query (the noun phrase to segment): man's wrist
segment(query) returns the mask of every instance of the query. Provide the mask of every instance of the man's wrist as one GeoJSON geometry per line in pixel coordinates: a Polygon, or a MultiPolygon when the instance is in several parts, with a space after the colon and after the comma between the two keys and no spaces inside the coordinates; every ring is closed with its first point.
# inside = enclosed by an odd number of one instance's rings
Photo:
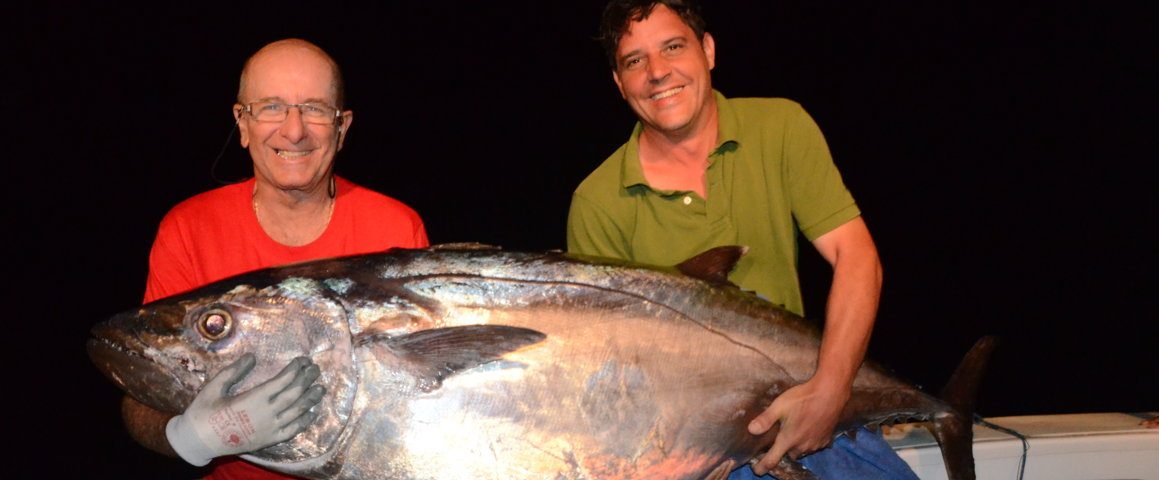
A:
{"type": "Polygon", "coordinates": [[[207,464],[215,457],[214,452],[207,447],[196,432],[188,423],[184,415],[179,415],[170,419],[166,425],[166,437],[174,451],[184,460],[194,466],[203,466],[207,464]]]}

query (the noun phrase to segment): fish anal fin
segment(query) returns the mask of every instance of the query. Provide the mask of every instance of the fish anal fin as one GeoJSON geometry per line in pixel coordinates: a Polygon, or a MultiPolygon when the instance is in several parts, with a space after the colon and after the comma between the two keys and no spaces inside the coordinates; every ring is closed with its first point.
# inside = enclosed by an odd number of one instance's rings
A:
{"type": "Polygon", "coordinates": [[[779,463],[770,470],[769,474],[780,480],[818,480],[817,476],[807,469],[799,462],[792,460],[786,456],[781,459],[779,463]]]}
{"type": "Polygon", "coordinates": [[[423,330],[408,334],[390,337],[379,337],[370,341],[383,341],[388,348],[417,369],[423,389],[429,391],[439,387],[444,379],[456,373],[498,360],[505,354],[546,339],[545,333],[526,328],[501,325],[467,325],[423,330]]]}
{"type": "Polygon", "coordinates": [[[675,268],[686,275],[705,281],[715,286],[731,285],[728,279],[728,275],[742,256],[747,253],[748,247],[732,245],[715,247],[690,258],[679,264],[675,268]]]}

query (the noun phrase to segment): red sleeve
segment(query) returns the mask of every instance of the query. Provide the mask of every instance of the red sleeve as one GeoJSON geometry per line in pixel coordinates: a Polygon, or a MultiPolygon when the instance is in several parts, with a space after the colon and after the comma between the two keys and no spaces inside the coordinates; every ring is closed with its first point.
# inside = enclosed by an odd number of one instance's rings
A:
{"type": "Polygon", "coordinates": [[[177,222],[168,217],[163,219],[151,249],[150,253],[144,301],[146,303],[194,288],[197,284],[195,271],[188,253],[189,249],[185,246],[177,222]]]}
{"type": "Polygon", "coordinates": [[[424,248],[430,245],[425,228],[423,223],[416,213],[414,216],[415,217],[414,226],[415,224],[414,244],[411,248],[424,248]]]}

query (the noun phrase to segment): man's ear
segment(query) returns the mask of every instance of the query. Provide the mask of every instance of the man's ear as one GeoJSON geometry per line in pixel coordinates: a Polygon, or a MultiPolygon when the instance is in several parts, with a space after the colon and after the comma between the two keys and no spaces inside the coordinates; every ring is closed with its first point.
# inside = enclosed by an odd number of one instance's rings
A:
{"type": "Polygon", "coordinates": [[[336,127],[337,131],[337,149],[339,152],[342,148],[344,143],[344,139],[348,132],[353,121],[353,112],[348,110],[343,112],[336,127]]]}
{"type": "Polygon", "coordinates": [[[244,148],[248,148],[249,139],[248,138],[248,124],[241,124],[240,119],[244,108],[239,104],[235,104],[232,112],[235,119],[235,125],[239,130],[239,141],[243,149],[244,148]]]}
{"type": "Polygon", "coordinates": [[[713,69],[715,64],[715,45],[714,38],[707,32],[705,32],[701,41],[704,52],[707,59],[709,71],[713,69]]]}
{"type": "Polygon", "coordinates": [[[618,70],[613,68],[612,73],[613,79],[617,86],[617,88],[620,92],[622,98],[626,100],[626,95],[620,78],[618,74],[618,70]]]}

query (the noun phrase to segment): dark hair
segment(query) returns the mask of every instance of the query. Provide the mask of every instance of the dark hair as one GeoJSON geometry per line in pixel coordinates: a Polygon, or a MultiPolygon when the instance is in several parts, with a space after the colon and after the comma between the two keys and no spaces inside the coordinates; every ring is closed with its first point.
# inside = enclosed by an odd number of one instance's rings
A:
{"type": "Polygon", "coordinates": [[[702,41],[706,28],[705,23],[699,12],[699,7],[694,0],[612,0],[605,6],[597,38],[604,49],[609,63],[614,71],[617,67],[616,54],[619,42],[631,22],[647,19],[657,5],[664,5],[675,13],[695,34],[698,41],[702,41]]]}

